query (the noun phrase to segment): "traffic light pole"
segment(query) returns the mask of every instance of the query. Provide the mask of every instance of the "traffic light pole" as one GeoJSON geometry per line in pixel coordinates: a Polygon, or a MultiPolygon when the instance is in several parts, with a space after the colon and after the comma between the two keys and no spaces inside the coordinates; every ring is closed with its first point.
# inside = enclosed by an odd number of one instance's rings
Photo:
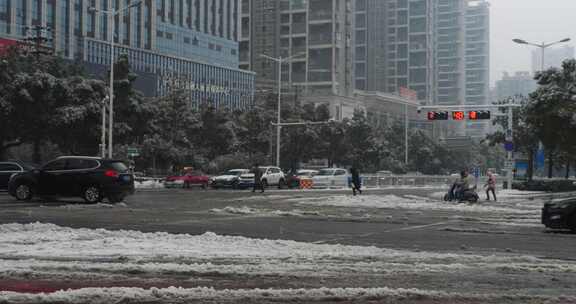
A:
{"type": "MultiPolygon", "coordinates": [[[[497,105],[444,105],[422,106],[418,107],[418,114],[423,110],[463,110],[472,109],[470,110],[479,109],[497,109],[506,108],[508,113],[507,112],[508,120],[508,128],[506,131],[506,141],[513,143],[513,108],[521,107],[523,105],[512,103],[497,105]]],[[[514,162],[514,158],[513,151],[507,151],[507,162],[506,166],[507,176],[507,183],[508,189],[512,189],[513,176],[514,162]]]]}
{"type": "MultiPolygon", "coordinates": [[[[512,189],[513,175],[514,162],[513,149],[508,149],[511,151],[507,151],[507,159],[509,163],[507,167],[508,171],[507,173],[508,185],[508,189],[512,189]],[[512,166],[509,165],[512,164],[512,166]]],[[[510,107],[507,109],[508,113],[508,128],[506,136],[506,141],[509,142],[513,143],[514,142],[513,138],[513,109],[514,108],[510,107]]]]}

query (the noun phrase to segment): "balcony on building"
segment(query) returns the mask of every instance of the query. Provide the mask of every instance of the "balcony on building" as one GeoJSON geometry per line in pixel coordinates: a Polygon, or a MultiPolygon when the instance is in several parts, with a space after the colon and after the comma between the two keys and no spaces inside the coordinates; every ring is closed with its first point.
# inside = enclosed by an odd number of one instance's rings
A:
{"type": "Polygon", "coordinates": [[[310,47],[332,47],[333,43],[332,35],[331,33],[327,33],[325,34],[310,34],[309,37],[309,43],[310,47]]]}
{"type": "Polygon", "coordinates": [[[332,24],[315,24],[309,26],[309,33],[308,37],[310,46],[332,46],[333,42],[333,29],[332,24]]]}
{"type": "Polygon", "coordinates": [[[309,18],[310,22],[332,22],[334,10],[332,6],[333,2],[332,0],[309,0],[309,8],[310,14],[309,18]]]}
{"type": "Polygon", "coordinates": [[[243,15],[249,15],[250,13],[250,0],[242,0],[241,13],[243,15]]]}

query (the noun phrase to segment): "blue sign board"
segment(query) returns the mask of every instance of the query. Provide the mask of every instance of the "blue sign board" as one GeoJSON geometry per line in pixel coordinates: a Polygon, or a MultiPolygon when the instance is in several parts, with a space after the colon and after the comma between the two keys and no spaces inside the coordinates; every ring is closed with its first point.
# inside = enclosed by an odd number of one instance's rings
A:
{"type": "Polygon", "coordinates": [[[514,150],[514,143],[510,141],[506,141],[508,142],[505,142],[504,147],[507,152],[513,152],[514,150]]]}
{"type": "Polygon", "coordinates": [[[537,152],[536,159],[536,168],[540,168],[544,167],[545,163],[545,153],[543,149],[539,149],[537,152]]]}

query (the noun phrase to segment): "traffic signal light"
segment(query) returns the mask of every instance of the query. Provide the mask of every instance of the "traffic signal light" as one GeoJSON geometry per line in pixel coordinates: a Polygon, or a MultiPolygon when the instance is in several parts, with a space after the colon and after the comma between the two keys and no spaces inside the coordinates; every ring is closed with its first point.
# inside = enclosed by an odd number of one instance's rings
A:
{"type": "Polygon", "coordinates": [[[468,114],[469,119],[472,120],[487,120],[491,119],[491,112],[489,111],[470,111],[468,114]]]}
{"type": "Polygon", "coordinates": [[[428,112],[428,120],[448,120],[449,116],[448,112],[443,111],[445,112],[440,111],[442,112],[428,112]]]}
{"type": "Polygon", "coordinates": [[[453,113],[452,111],[452,116],[453,120],[455,120],[460,121],[465,119],[465,112],[461,111],[454,111],[453,113]]]}

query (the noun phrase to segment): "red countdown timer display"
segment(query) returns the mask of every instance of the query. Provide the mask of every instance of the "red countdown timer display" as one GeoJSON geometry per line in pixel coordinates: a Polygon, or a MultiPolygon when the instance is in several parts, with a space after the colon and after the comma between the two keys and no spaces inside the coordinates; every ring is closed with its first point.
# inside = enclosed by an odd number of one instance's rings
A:
{"type": "Polygon", "coordinates": [[[453,113],[452,111],[452,116],[453,120],[461,121],[466,119],[466,116],[464,111],[454,111],[453,113]]]}

